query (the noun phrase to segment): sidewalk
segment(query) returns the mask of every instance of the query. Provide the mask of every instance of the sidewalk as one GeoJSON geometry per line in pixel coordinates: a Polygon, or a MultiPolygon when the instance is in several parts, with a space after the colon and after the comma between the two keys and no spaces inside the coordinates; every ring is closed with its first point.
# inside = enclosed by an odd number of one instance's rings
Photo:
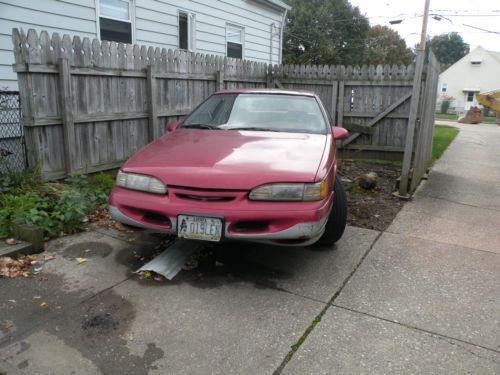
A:
{"type": "Polygon", "coordinates": [[[309,373],[500,373],[500,127],[496,125],[456,125],[462,129],[457,138],[434,167],[427,182],[423,183],[413,200],[404,207],[388,230],[380,237],[369,254],[320,322],[283,371],[290,374],[309,373]]]}

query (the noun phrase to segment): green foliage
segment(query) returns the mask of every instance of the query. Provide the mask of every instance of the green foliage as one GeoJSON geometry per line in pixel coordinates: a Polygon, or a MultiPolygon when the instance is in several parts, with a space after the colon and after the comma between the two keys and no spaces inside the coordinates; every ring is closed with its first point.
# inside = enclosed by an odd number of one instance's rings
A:
{"type": "Polygon", "coordinates": [[[35,190],[39,188],[42,184],[40,176],[40,172],[39,168],[31,168],[26,170],[20,171],[10,171],[6,173],[0,173],[0,193],[18,193],[24,191],[31,190],[35,190]]]}
{"type": "Polygon", "coordinates": [[[414,59],[414,55],[411,49],[407,47],[405,40],[395,31],[386,26],[376,25],[370,28],[366,48],[363,60],[363,64],[371,64],[375,65],[380,64],[401,64],[408,65],[412,63],[414,59]]]}
{"type": "Polygon", "coordinates": [[[353,7],[347,0],[291,0],[287,2],[292,6],[287,18],[287,23],[284,29],[284,44],[283,49],[284,62],[290,64],[358,64],[362,59],[369,30],[369,21],[362,15],[357,7],[353,7]]]}
{"type": "Polygon", "coordinates": [[[62,192],[52,214],[52,218],[57,221],[59,229],[68,232],[72,232],[81,229],[89,204],[85,199],[84,195],[78,189],[69,189],[62,192]]]}
{"type": "Polygon", "coordinates": [[[74,232],[80,230],[87,215],[106,203],[114,182],[110,176],[102,173],[91,178],[81,173],[72,173],[66,180],[66,184],[42,182],[39,172],[31,170],[20,172],[10,172],[0,175],[0,187],[1,191],[0,200],[0,238],[4,238],[10,235],[12,222],[20,222],[34,224],[42,228],[48,236],[57,236],[61,231],[68,232],[74,232]]]}
{"type": "Polygon", "coordinates": [[[432,50],[436,57],[439,63],[446,65],[450,65],[455,63],[467,54],[469,47],[458,33],[454,32],[447,34],[435,35],[426,45],[426,50],[432,50]]]}
{"type": "Polygon", "coordinates": [[[443,100],[440,105],[440,110],[441,114],[447,114],[448,111],[451,103],[449,100],[443,100]]]}

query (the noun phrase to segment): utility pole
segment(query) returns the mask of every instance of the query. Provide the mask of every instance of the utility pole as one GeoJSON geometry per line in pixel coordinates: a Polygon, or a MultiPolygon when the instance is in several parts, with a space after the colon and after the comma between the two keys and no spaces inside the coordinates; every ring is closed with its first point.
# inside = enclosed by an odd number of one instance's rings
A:
{"type": "Polygon", "coordinates": [[[429,14],[430,0],[425,0],[425,6],[424,10],[422,26],[421,39],[419,47],[420,50],[425,50],[427,31],[427,27],[429,14]]]}

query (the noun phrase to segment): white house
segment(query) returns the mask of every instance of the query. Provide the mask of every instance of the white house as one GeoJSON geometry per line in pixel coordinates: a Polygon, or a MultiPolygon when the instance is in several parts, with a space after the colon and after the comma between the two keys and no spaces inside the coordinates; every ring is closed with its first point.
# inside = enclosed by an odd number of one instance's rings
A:
{"type": "Polygon", "coordinates": [[[286,12],[291,8],[280,0],[0,0],[0,90],[17,90],[17,78],[11,67],[14,62],[12,50],[11,32],[13,28],[33,29],[92,38],[145,45],[163,48],[182,49],[208,54],[214,54],[269,63],[281,63],[281,49],[286,12]]]}
{"type": "Polygon", "coordinates": [[[440,104],[444,97],[450,97],[454,98],[451,103],[450,109],[460,113],[467,111],[472,106],[477,106],[476,94],[494,90],[500,88],[500,52],[490,51],[479,46],[440,74],[438,86],[438,110],[440,104]]]}

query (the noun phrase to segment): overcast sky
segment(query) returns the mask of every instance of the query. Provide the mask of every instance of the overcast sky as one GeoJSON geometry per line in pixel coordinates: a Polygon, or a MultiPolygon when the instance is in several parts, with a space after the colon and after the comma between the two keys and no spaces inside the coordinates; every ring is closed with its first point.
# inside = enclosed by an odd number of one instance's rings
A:
{"type": "MultiPolygon", "coordinates": [[[[479,45],[489,50],[500,51],[500,0],[430,0],[430,14],[443,16],[440,22],[430,17],[427,34],[431,37],[443,33],[458,32],[466,43],[470,44],[471,49],[479,45]],[[489,33],[463,25],[464,24],[496,32],[497,33],[489,33]]],[[[352,5],[359,7],[361,11],[369,20],[372,25],[378,24],[388,26],[397,31],[406,41],[408,46],[412,47],[420,41],[420,37],[424,4],[424,0],[349,0],[352,5]],[[389,20],[403,19],[402,24],[390,25],[389,20]]]]}

